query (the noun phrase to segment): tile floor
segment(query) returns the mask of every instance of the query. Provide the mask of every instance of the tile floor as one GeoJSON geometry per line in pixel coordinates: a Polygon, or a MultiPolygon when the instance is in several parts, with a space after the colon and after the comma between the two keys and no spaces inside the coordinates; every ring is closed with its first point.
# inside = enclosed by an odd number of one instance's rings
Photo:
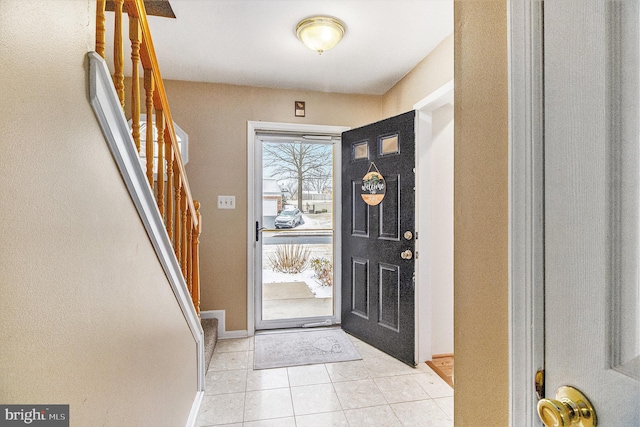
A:
{"type": "Polygon", "coordinates": [[[329,427],[333,426],[368,427],[402,426],[453,427],[453,389],[425,364],[413,369],[363,342],[351,337],[363,359],[355,361],[253,371],[253,338],[221,340],[216,345],[214,355],[206,377],[206,389],[196,426],[257,427],[329,427]]]}

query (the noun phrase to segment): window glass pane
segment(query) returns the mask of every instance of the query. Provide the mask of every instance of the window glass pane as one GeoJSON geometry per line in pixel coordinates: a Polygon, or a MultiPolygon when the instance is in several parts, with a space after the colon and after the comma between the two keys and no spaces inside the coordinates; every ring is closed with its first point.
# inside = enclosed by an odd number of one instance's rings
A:
{"type": "Polygon", "coordinates": [[[334,224],[333,207],[334,145],[321,142],[306,142],[302,137],[280,142],[275,135],[262,143],[262,172],[262,205],[261,261],[262,279],[260,322],[290,322],[296,325],[301,319],[333,316],[333,233],[334,224]]]}
{"type": "Polygon", "coordinates": [[[379,142],[380,146],[379,152],[381,155],[397,153],[399,152],[399,144],[398,135],[393,135],[389,136],[380,138],[379,142]]]}
{"type": "Polygon", "coordinates": [[[367,142],[361,142],[353,145],[352,154],[352,160],[368,159],[368,146],[367,142]]]}

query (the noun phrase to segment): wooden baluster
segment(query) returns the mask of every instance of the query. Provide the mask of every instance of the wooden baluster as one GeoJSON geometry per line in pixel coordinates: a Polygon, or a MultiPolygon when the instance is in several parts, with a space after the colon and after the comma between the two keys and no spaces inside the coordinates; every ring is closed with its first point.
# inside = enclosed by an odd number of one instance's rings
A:
{"type": "Polygon", "coordinates": [[[164,161],[165,127],[163,110],[156,109],[156,122],[157,132],[158,154],[157,181],[157,204],[161,216],[163,219],[165,210],[164,205],[164,193],[165,189],[164,182],[164,161]]]}
{"type": "Polygon", "coordinates": [[[114,59],[114,66],[115,70],[114,75],[114,84],[123,109],[125,104],[124,79],[124,53],[122,35],[122,24],[123,6],[124,0],[113,0],[115,8],[114,12],[115,12],[114,59]]]}
{"type": "Polygon", "coordinates": [[[153,164],[154,156],[154,136],[153,132],[154,128],[154,124],[152,119],[153,111],[153,97],[155,88],[153,76],[151,69],[144,68],[145,106],[146,104],[146,173],[148,181],[152,189],[154,188],[153,164]]]}
{"type": "Polygon", "coordinates": [[[168,235],[170,241],[173,241],[173,207],[174,205],[172,195],[173,171],[173,164],[174,160],[173,149],[173,144],[165,144],[167,171],[167,207],[166,218],[165,222],[168,235]]]}
{"type": "Polygon", "coordinates": [[[197,225],[195,227],[192,243],[192,259],[193,257],[192,266],[192,298],[197,315],[200,315],[200,292],[199,269],[199,239],[202,228],[201,224],[200,205],[199,201],[194,201],[194,205],[196,210],[197,225]]]}
{"type": "Polygon", "coordinates": [[[95,44],[96,52],[103,58],[105,58],[105,50],[106,28],[106,19],[105,14],[106,0],[97,0],[96,19],[96,46],[95,44]]]}
{"type": "MultiPolygon", "coordinates": [[[[175,201],[174,205],[175,213],[175,222],[174,245],[174,249],[176,257],[179,262],[181,261],[181,236],[180,232],[181,214],[180,212],[181,208],[181,178],[179,173],[175,173],[174,177],[174,189],[175,201]]],[[[177,159],[175,164],[177,165],[177,159]]],[[[177,166],[174,168],[177,170],[177,166]]]]}
{"type": "Polygon", "coordinates": [[[132,135],[138,152],[140,155],[140,94],[139,71],[140,54],[141,32],[138,18],[133,16],[129,16],[129,35],[131,42],[132,49],[131,53],[132,65],[132,99],[131,103],[132,127],[132,135]]]}
{"type": "Polygon", "coordinates": [[[181,192],[181,211],[182,215],[181,232],[181,249],[182,247],[181,256],[181,262],[183,275],[186,281],[187,275],[187,265],[188,246],[187,216],[188,212],[187,205],[187,195],[185,191],[185,187],[182,185],[181,192]]]}
{"type": "Polygon", "coordinates": [[[186,280],[188,289],[191,296],[193,296],[192,275],[192,258],[193,226],[194,228],[193,220],[193,216],[191,212],[187,216],[187,230],[188,234],[187,239],[187,252],[188,252],[186,261],[187,265],[186,272],[186,280]]]}

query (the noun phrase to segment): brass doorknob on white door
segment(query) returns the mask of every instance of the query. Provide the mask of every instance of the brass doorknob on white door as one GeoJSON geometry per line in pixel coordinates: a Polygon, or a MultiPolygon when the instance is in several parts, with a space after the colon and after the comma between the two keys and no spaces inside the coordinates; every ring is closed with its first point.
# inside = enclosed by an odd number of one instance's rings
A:
{"type": "Polygon", "coordinates": [[[403,259],[409,260],[412,259],[413,255],[411,250],[409,249],[406,250],[401,253],[402,260],[403,259]]]}
{"type": "Polygon", "coordinates": [[[596,414],[594,408],[586,397],[578,390],[569,386],[561,386],[556,392],[556,399],[540,399],[537,406],[539,416],[544,425],[548,427],[596,427],[596,414]]]}

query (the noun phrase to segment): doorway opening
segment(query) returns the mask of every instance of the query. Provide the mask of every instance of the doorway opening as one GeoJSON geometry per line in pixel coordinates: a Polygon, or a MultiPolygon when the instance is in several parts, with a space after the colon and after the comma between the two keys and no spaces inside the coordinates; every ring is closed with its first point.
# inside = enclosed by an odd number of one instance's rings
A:
{"type": "Polygon", "coordinates": [[[339,254],[339,239],[335,237],[340,223],[335,214],[341,210],[334,183],[340,182],[340,170],[333,165],[338,165],[341,132],[347,128],[336,127],[249,122],[249,156],[250,190],[249,223],[255,227],[250,234],[249,259],[248,316],[254,330],[319,326],[326,326],[339,323],[339,312],[336,305],[339,301],[339,268],[334,261],[339,254]]]}
{"type": "Polygon", "coordinates": [[[417,196],[418,230],[420,237],[417,241],[417,249],[420,256],[417,262],[417,303],[422,309],[418,311],[417,352],[419,362],[428,361],[430,366],[453,387],[453,366],[454,362],[453,333],[453,154],[453,98],[454,90],[452,80],[413,106],[418,111],[417,160],[418,169],[417,184],[419,189],[417,196]]]}

